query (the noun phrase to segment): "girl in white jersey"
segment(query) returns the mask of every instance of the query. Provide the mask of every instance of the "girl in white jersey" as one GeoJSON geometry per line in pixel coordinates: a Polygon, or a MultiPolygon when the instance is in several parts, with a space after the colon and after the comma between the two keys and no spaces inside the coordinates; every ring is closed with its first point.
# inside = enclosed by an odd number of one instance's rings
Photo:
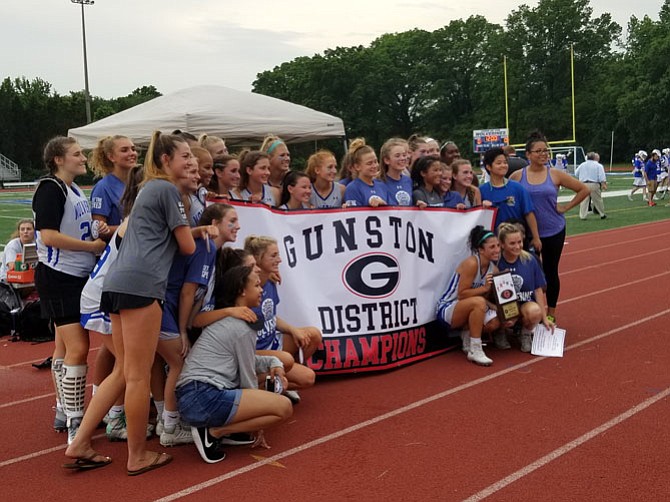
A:
{"type": "Polygon", "coordinates": [[[280,202],[279,209],[289,211],[307,209],[311,209],[310,200],[312,190],[312,186],[308,176],[304,172],[298,171],[290,171],[286,176],[283,182],[282,192],[280,202]]]}
{"type": "Polygon", "coordinates": [[[343,184],[335,182],[337,174],[337,163],[334,154],[327,150],[320,150],[309,157],[305,171],[312,184],[312,192],[310,196],[310,204],[315,208],[341,208],[343,203],[344,193],[346,188],[343,184]]]}
{"type": "Polygon", "coordinates": [[[235,193],[236,199],[265,204],[272,207],[277,206],[280,198],[280,190],[268,184],[270,176],[270,163],[269,156],[265,153],[258,151],[242,151],[239,156],[241,177],[239,188],[235,193]]]}
{"type": "Polygon", "coordinates": [[[214,172],[209,185],[209,190],[217,194],[218,197],[225,199],[232,199],[236,198],[234,193],[237,189],[241,180],[240,169],[240,164],[236,156],[232,155],[223,155],[214,157],[213,162],[213,166],[214,172]]]}
{"type": "Polygon", "coordinates": [[[468,360],[480,365],[488,366],[493,362],[483,351],[481,337],[482,331],[493,332],[501,326],[496,314],[495,306],[487,300],[493,282],[492,277],[498,270],[495,265],[500,256],[500,245],[497,237],[491,232],[478,225],[470,233],[469,244],[473,254],[459,264],[437,306],[437,319],[449,329],[462,328],[463,351],[467,353],[468,360]]]}
{"type": "Polygon", "coordinates": [[[36,239],[39,262],[36,269],[35,280],[41,303],[42,316],[53,321],[56,327],[56,339],[52,368],[57,396],[57,409],[54,427],[62,430],[66,420],[69,443],[73,439],[83,414],[89,344],[88,335],[79,323],[79,297],[89,274],[95,263],[95,255],[104,251],[105,242],[92,236],[91,227],[91,212],[87,197],[74,182],[76,175],[86,174],[86,158],[77,142],[73,138],[57,137],[48,142],[44,151],[44,161],[50,174],[40,179],[33,198],[32,205],[35,218],[36,239]]]}

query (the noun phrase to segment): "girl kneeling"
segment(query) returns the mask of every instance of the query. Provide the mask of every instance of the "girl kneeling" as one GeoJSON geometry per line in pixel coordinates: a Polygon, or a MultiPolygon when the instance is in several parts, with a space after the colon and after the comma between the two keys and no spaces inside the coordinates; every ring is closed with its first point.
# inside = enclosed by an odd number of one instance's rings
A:
{"type": "MultiPolygon", "coordinates": [[[[282,422],[292,415],[292,406],[288,398],[274,393],[257,389],[257,373],[268,373],[273,377],[281,379],[283,386],[287,385],[281,360],[271,356],[256,356],[255,351],[257,331],[244,321],[231,317],[226,317],[205,328],[187,357],[177,385],[176,393],[182,418],[190,423],[194,441],[201,456],[207,463],[215,463],[225,459],[225,453],[220,449],[219,438],[234,433],[259,431],[282,422]]],[[[257,307],[260,303],[262,291],[259,276],[250,267],[236,266],[226,272],[214,291],[216,308],[235,307],[257,307]]]]}
{"type": "Polygon", "coordinates": [[[491,365],[493,361],[487,357],[482,348],[481,336],[482,332],[493,332],[500,327],[495,306],[486,299],[492,287],[492,276],[497,270],[495,263],[500,258],[500,247],[497,236],[478,225],[470,233],[469,244],[474,255],[467,258],[459,264],[437,306],[437,317],[439,322],[443,323],[450,329],[462,328],[463,349],[469,361],[486,366],[491,365]]]}
{"type": "MultiPolygon", "coordinates": [[[[498,267],[501,271],[508,270],[512,272],[517,293],[519,297],[521,330],[520,343],[522,352],[530,352],[532,344],[532,333],[535,327],[541,322],[549,329],[553,329],[554,323],[547,318],[547,307],[544,290],[546,286],[546,281],[540,265],[533,255],[523,250],[524,235],[518,226],[510,223],[502,223],[498,229],[498,235],[502,250],[502,255],[498,263],[498,267]]],[[[509,345],[506,340],[502,340],[503,344],[509,345]]],[[[503,331],[502,336],[506,336],[503,331]]]]}

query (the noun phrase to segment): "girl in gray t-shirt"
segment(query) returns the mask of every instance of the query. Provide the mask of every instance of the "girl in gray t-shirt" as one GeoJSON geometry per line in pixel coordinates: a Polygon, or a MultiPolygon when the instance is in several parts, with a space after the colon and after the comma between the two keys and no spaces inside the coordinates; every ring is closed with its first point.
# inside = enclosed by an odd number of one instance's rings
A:
{"type": "MultiPolygon", "coordinates": [[[[124,369],[126,384],[125,399],[128,439],[128,475],[136,475],[171,462],[171,456],[146,450],[146,428],[148,416],[150,391],[150,374],[158,339],[162,312],[160,304],[164,299],[168,274],[175,253],[190,254],[196,249],[193,234],[200,235],[204,230],[199,227],[191,229],[188,224],[180,192],[176,185],[189,177],[194,166],[189,146],[181,138],[154,132],[145,160],[145,180],[129,216],[128,228],[117,258],[104,281],[101,310],[111,313],[115,343],[120,332],[124,349],[118,361],[124,369]]],[[[218,231],[214,228],[206,227],[213,235],[218,231]]]]}

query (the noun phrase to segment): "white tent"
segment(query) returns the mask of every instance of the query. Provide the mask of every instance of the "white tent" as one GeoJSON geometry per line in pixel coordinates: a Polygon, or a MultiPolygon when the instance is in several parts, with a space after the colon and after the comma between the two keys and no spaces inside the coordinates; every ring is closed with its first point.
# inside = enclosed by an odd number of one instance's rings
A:
{"type": "Polygon", "coordinates": [[[343,121],[339,118],[298,105],[256,93],[239,91],[224,87],[207,85],[192,87],[159,97],[82,127],[70,129],[68,135],[75,138],[85,148],[93,148],[100,137],[118,134],[127,136],[139,145],[147,145],[154,130],[160,130],[166,134],[178,129],[198,136],[203,133],[222,137],[230,144],[259,144],[267,134],[275,134],[287,142],[300,142],[345,136],[343,121]]]}

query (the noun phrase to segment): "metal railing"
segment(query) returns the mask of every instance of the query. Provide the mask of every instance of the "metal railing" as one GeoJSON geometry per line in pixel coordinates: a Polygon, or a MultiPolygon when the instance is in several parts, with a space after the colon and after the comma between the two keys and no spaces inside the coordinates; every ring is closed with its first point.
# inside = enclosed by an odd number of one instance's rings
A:
{"type": "Polygon", "coordinates": [[[21,181],[21,170],[17,164],[5,156],[0,153],[0,182],[9,181],[21,181]]]}

